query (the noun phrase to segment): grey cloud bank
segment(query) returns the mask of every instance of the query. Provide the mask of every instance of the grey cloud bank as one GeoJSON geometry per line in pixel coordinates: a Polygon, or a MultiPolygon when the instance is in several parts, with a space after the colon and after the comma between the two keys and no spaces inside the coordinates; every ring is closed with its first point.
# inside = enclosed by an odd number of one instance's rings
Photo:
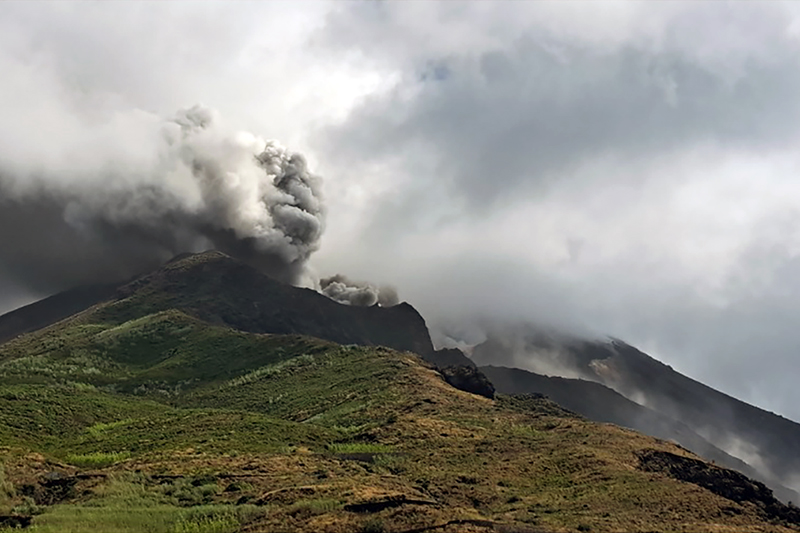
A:
{"type": "MultiPolygon", "coordinates": [[[[431,320],[450,332],[457,313],[486,318],[523,319],[623,338],[717,388],[799,419],[794,382],[800,338],[791,327],[800,317],[797,300],[798,208],[800,190],[792,183],[798,169],[800,58],[797,9],[789,3],[675,3],[661,8],[632,3],[601,6],[613,13],[606,19],[587,3],[556,18],[553,3],[492,10],[468,4],[407,8],[387,3],[359,6],[331,17],[330,45],[359,51],[376,63],[396,63],[403,74],[393,89],[370,97],[343,122],[322,131],[316,142],[337,165],[373,174],[373,182],[401,184],[371,198],[371,223],[364,224],[355,256],[385,255],[385,260],[367,259],[431,320]],[[407,271],[403,257],[415,257],[424,264],[407,271]],[[607,31],[590,28],[595,15],[607,31]],[[481,31],[465,32],[472,21],[481,31]]],[[[339,259],[336,268],[351,271],[351,262],[339,259]]]]}

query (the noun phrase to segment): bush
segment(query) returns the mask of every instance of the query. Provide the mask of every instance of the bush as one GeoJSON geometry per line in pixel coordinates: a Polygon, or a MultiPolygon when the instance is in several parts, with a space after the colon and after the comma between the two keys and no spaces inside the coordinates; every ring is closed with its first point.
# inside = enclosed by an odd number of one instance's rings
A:
{"type": "Polygon", "coordinates": [[[216,495],[221,491],[219,487],[214,480],[206,480],[199,478],[183,478],[161,486],[160,491],[169,498],[170,503],[180,506],[188,507],[201,505],[211,503],[216,495]]]}
{"type": "Polygon", "coordinates": [[[372,518],[366,522],[361,529],[362,533],[384,533],[386,530],[384,524],[382,520],[378,518],[372,518]]]}
{"type": "Polygon", "coordinates": [[[17,505],[11,509],[11,514],[29,516],[40,514],[44,511],[44,507],[36,504],[34,500],[30,497],[25,496],[21,504],[17,505]]]}
{"type": "Polygon", "coordinates": [[[292,506],[289,512],[293,515],[307,518],[308,517],[323,514],[334,511],[341,508],[342,504],[338,500],[326,499],[319,499],[315,500],[309,500],[298,502],[292,506]]]}
{"type": "Polygon", "coordinates": [[[9,504],[12,499],[16,496],[14,485],[6,480],[4,468],[0,464],[0,507],[4,507],[9,504]]]}

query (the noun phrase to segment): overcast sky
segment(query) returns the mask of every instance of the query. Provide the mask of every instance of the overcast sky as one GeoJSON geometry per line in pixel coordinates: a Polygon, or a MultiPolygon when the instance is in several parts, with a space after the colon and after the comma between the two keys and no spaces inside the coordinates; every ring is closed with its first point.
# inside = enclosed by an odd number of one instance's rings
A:
{"type": "MultiPolygon", "coordinates": [[[[453,332],[480,317],[541,322],[622,338],[687,374],[743,399],[800,421],[800,100],[800,7],[790,2],[505,2],[375,2],[355,3],[0,3],[0,180],[5,195],[30,195],[41,186],[80,191],[117,178],[102,169],[137,166],[150,148],[140,130],[141,117],[168,117],[199,102],[215,110],[227,127],[275,140],[305,155],[312,170],[324,179],[326,225],[321,247],[309,263],[318,276],[338,273],[397,286],[400,296],[417,307],[432,326],[453,332]]],[[[25,284],[12,254],[40,258],[39,237],[14,240],[31,221],[14,219],[7,208],[0,231],[0,311],[11,309],[56,287],[25,284]]],[[[47,212],[71,222],[69,213],[47,212]]]]}

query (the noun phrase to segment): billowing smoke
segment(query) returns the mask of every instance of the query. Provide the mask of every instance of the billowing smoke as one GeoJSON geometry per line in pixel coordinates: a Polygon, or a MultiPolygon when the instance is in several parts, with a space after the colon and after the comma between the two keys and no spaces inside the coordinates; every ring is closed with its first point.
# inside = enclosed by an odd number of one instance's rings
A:
{"type": "Polygon", "coordinates": [[[276,278],[289,283],[297,283],[311,254],[318,248],[323,229],[324,211],[320,196],[320,179],[310,173],[302,156],[248,133],[229,132],[220,126],[214,112],[198,105],[165,120],[145,112],[130,112],[93,128],[81,123],[79,139],[54,139],[52,152],[43,138],[38,158],[5,150],[0,153],[0,276],[34,292],[48,292],[84,283],[119,280],[156,266],[178,253],[214,248],[247,261],[276,278]]]}
{"type": "Polygon", "coordinates": [[[393,306],[400,302],[396,290],[390,286],[377,286],[367,282],[354,281],[343,275],[338,274],[320,280],[320,289],[323,294],[338,302],[356,306],[371,306],[378,304],[383,307],[393,306]]]}

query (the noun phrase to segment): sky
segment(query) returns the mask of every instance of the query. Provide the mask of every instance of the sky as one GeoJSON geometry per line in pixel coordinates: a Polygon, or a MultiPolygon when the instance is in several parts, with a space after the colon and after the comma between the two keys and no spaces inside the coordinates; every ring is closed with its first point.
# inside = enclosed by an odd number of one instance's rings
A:
{"type": "MultiPolygon", "coordinates": [[[[213,224],[197,184],[163,168],[205,146],[236,166],[244,149],[269,138],[304,156],[309,169],[321,182],[319,232],[302,257],[307,283],[336,273],[392,286],[424,315],[436,335],[470,336],[482,321],[528,321],[623,339],[686,374],[751,403],[800,421],[800,327],[800,7],[791,2],[371,2],[0,3],[0,244],[0,312],[100,275],[97,264],[135,265],[156,226],[174,224],[169,243],[197,247],[196,224],[213,224]],[[214,115],[214,132],[191,141],[165,136],[163,124],[199,104],[214,115]],[[103,248],[73,245],[94,220],[103,220],[103,248]],[[169,191],[169,203],[156,193],[132,206],[124,199],[130,190],[169,191]],[[132,233],[117,231],[145,210],[151,218],[132,233]],[[190,235],[175,217],[182,221],[192,218],[190,235]]],[[[226,231],[236,231],[242,217],[225,209],[226,231]]],[[[228,192],[250,191],[237,181],[228,192]]]]}

